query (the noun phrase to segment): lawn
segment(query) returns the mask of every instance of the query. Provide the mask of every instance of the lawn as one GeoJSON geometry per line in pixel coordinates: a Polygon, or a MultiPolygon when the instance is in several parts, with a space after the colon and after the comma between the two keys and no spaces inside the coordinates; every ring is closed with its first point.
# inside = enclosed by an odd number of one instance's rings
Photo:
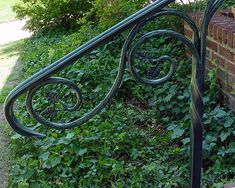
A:
{"type": "Polygon", "coordinates": [[[17,2],[19,2],[19,0],[0,0],[0,23],[7,22],[11,21],[15,19],[15,14],[12,10],[12,6],[17,2]]]}

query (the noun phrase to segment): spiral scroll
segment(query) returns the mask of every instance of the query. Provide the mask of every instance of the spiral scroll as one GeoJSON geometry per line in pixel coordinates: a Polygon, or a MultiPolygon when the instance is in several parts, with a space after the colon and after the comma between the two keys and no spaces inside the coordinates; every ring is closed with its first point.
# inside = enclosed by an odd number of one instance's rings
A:
{"type": "Polygon", "coordinates": [[[34,109],[32,99],[33,101],[33,97],[39,89],[49,84],[59,84],[66,85],[72,89],[75,93],[76,97],[76,103],[75,105],[71,107],[66,104],[57,92],[51,91],[47,91],[45,95],[45,96],[50,103],[55,105],[57,103],[61,104],[63,107],[62,111],[69,111],[71,112],[79,109],[82,103],[82,98],[81,93],[79,89],[76,84],[75,84],[69,80],[62,78],[54,78],[56,77],[48,79],[39,85],[36,86],[36,87],[29,91],[28,96],[27,94],[26,105],[27,109],[31,116],[35,119],[40,123],[49,127],[57,129],[66,129],[66,123],[57,123],[50,121],[45,118],[45,116],[50,117],[56,116],[56,115],[59,110],[54,107],[48,107],[44,110],[42,114],[38,114],[34,109]]]}

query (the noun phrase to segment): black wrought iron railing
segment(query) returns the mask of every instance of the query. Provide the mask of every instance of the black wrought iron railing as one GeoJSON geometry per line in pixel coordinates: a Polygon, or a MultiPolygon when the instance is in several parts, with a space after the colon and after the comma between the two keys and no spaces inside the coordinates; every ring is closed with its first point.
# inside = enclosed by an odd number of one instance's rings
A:
{"type": "MultiPolygon", "coordinates": [[[[148,57],[144,58],[154,62],[156,67],[163,61],[167,61],[171,62],[171,67],[169,73],[165,76],[159,79],[143,78],[138,72],[134,63],[134,59],[139,57],[138,50],[140,46],[149,41],[160,36],[172,37],[186,45],[192,51],[192,69],[191,90],[192,94],[191,111],[191,148],[190,171],[190,187],[195,188],[200,187],[202,159],[202,128],[204,83],[206,44],[206,36],[209,23],[212,17],[224,0],[208,0],[201,26],[201,28],[198,28],[192,18],[184,12],[171,9],[166,9],[167,5],[175,1],[173,0],[156,0],[156,1],[114,26],[57,61],[37,73],[19,85],[10,93],[6,99],[4,107],[5,118],[11,127],[18,133],[24,136],[31,137],[36,137],[40,138],[45,136],[20,124],[14,112],[14,105],[17,99],[23,94],[27,93],[26,102],[26,107],[31,117],[43,125],[60,130],[73,128],[82,125],[103,109],[109,103],[120,86],[122,82],[125,70],[127,64],[134,79],[142,84],[149,86],[156,86],[168,81],[174,75],[175,69],[175,61],[168,56],[164,56],[156,58],[148,57]],[[118,35],[131,28],[132,28],[122,48],[118,73],[114,82],[110,90],[102,101],[94,108],[83,116],[78,119],[63,123],[54,122],[37,112],[33,105],[33,97],[39,89],[49,84],[61,84],[69,87],[76,93],[76,103],[72,108],[63,103],[64,111],[75,111],[82,105],[82,95],[76,83],[64,78],[51,77],[56,73],[63,69],[67,66],[74,63],[79,59],[101,45],[108,42],[118,35]],[[139,31],[144,26],[150,21],[165,15],[175,15],[186,21],[191,28],[194,34],[194,40],[191,41],[181,34],[171,30],[156,30],[146,33],[137,40],[137,43],[134,39],[139,31]]],[[[142,56],[147,55],[143,53],[142,56]]]]}

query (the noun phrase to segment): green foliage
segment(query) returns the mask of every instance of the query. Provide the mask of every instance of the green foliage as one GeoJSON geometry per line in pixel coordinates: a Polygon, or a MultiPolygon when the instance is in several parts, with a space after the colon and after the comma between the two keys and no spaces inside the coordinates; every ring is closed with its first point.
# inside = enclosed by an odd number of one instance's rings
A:
{"type": "Polygon", "coordinates": [[[235,5],[235,4],[234,0],[227,0],[223,2],[223,8],[227,8],[234,7],[235,5]]]}
{"type": "MultiPolygon", "coordinates": [[[[88,22],[94,24],[100,23],[99,26],[103,30],[117,23],[148,4],[145,0],[135,0],[131,1],[121,0],[55,0],[51,1],[45,0],[22,0],[13,7],[13,9],[16,13],[18,18],[22,19],[24,18],[28,18],[25,28],[36,32],[44,30],[59,28],[69,29],[78,27],[88,22]]],[[[206,0],[201,0],[193,3],[181,5],[177,4],[172,4],[171,7],[184,10],[189,12],[192,11],[203,11],[206,4],[206,0]]],[[[224,1],[222,8],[226,8],[230,7],[234,4],[233,0],[224,1]]]]}
{"type": "Polygon", "coordinates": [[[99,21],[101,24],[100,26],[103,28],[107,28],[113,25],[126,18],[140,9],[145,5],[147,4],[145,0],[135,0],[131,1],[121,0],[95,0],[93,3],[93,7],[89,13],[88,15],[95,15],[95,16],[99,21]]]}
{"type": "Polygon", "coordinates": [[[106,28],[117,23],[121,20],[127,17],[142,7],[147,4],[145,0],[135,0],[133,1],[117,0],[56,0],[51,1],[45,0],[21,0],[21,2],[15,5],[13,9],[16,13],[18,18],[22,19],[24,18],[28,18],[25,28],[36,32],[44,30],[59,28],[63,28],[68,29],[75,28],[89,22],[96,24],[100,22],[100,28],[106,28]]]}
{"type": "Polygon", "coordinates": [[[8,0],[6,1],[0,1],[0,23],[12,21],[15,19],[15,13],[13,12],[11,7],[17,2],[20,0],[8,0]]]}
{"type": "MultiPolygon", "coordinates": [[[[15,158],[13,162],[10,177],[10,186],[27,187],[125,187],[186,187],[188,182],[189,140],[190,117],[189,110],[190,97],[189,88],[191,72],[191,65],[187,59],[178,60],[176,76],[171,81],[153,89],[136,84],[127,73],[118,95],[111,105],[86,124],[73,130],[63,131],[54,131],[39,127],[28,115],[23,107],[19,109],[19,117],[23,123],[49,135],[46,139],[40,140],[23,138],[18,135],[13,136],[11,145],[15,158]]],[[[228,111],[218,105],[218,94],[215,82],[215,70],[211,70],[207,83],[207,91],[205,99],[206,107],[204,121],[204,135],[203,185],[210,186],[233,180],[234,173],[232,169],[234,158],[233,126],[235,121],[228,111]]],[[[89,54],[73,65],[60,72],[58,76],[69,78],[79,85],[84,97],[85,103],[80,111],[76,113],[62,114],[66,118],[76,118],[85,113],[101,100],[109,89],[116,75],[121,47],[125,38],[121,36],[113,41],[89,54]]],[[[85,38],[89,38],[88,33],[92,33],[90,28],[83,28],[80,33],[66,35],[53,33],[45,36],[36,36],[27,42],[22,55],[24,76],[28,77],[42,68],[79,46],[85,38]]],[[[154,40],[156,45],[162,45],[161,50],[156,51],[157,55],[170,54],[176,58],[183,54],[182,46],[176,48],[172,45],[163,45],[167,39],[154,40]]],[[[35,102],[35,107],[44,108],[45,99],[41,95],[35,102]]],[[[57,88],[59,92],[64,93],[63,88],[57,88]]],[[[23,106],[23,99],[18,105],[23,106]]]]}
{"type": "Polygon", "coordinates": [[[86,0],[55,0],[51,1],[47,0],[22,0],[14,6],[13,9],[16,13],[18,18],[22,19],[27,18],[29,19],[25,27],[27,29],[34,31],[44,30],[54,28],[55,26],[59,27],[68,28],[74,28],[79,20],[84,17],[86,12],[90,10],[91,6],[90,1],[86,0]]]}
{"type": "MultiPolygon", "coordinates": [[[[143,45],[142,49],[156,56],[170,55],[177,61],[177,71],[173,78],[168,82],[158,87],[153,88],[140,85],[134,81],[127,70],[121,87],[113,102],[98,115],[84,125],[73,130],[59,131],[52,130],[42,127],[30,118],[24,107],[24,95],[19,101],[18,117],[23,124],[49,135],[42,140],[24,138],[18,135],[12,137],[11,145],[14,156],[10,176],[10,187],[79,187],[83,188],[92,187],[187,187],[188,182],[190,115],[189,109],[190,103],[190,96],[191,62],[184,55],[184,49],[182,44],[172,39],[161,37],[143,45]]],[[[219,94],[215,79],[216,70],[211,70],[208,74],[206,85],[207,92],[205,97],[204,136],[203,187],[216,187],[227,182],[234,181],[234,172],[232,168],[234,163],[234,126],[235,118],[228,109],[219,105],[219,94]]],[[[110,1],[110,6],[106,10],[103,6],[104,0],[92,2],[99,7],[92,10],[82,21],[87,21],[89,16],[94,15],[100,22],[91,22],[74,33],[40,33],[27,41],[22,54],[22,68],[26,78],[70,52],[91,38],[97,35],[100,31],[118,21],[136,9],[142,2],[138,6],[132,2],[118,1],[124,3],[118,5],[116,1],[110,1]],[[116,6],[123,8],[110,9],[116,6]],[[129,10],[124,6],[130,6],[129,10]]],[[[121,49],[127,33],[124,33],[107,44],[97,49],[55,75],[70,79],[78,85],[84,98],[84,102],[79,112],[69,113],[64,112],[55,117],[55,121],[61,120],[66,121],[78,118],[85,114],[102,100],[111,87],[117,73],[121,49]]],[[[156,25],[161,28],[175,28],[175,20],[163,18],[146,26],[142,32],[156,29],[156,25]]],[[[42,111],[47,106],[49,102],[39,93],[34,100],[34,107],[42,111]]],[[[136,66],[144,76],[148,65],[139,64],[136,60],[136,66]]],[[[169,67],[168,62],[162,64],[160,74],[166,73],[169,67]]],[[[62,87],[56,87],[57,93],[66,94],[66,89],[62,87]]],[[[41,92],[45,92],[44,88],[41,92]]]]}
{"type": "MultiPolygon", "coordinates": [[[[179,5],[179,4],[177,5],[176,3],[175,7],[177,7],[179,9],[190,12],[203,12],[205,9],[207,2],[207,0],[196,0],[198,1],[194,1],[188,4],[179,5]]],[[[219,8],[222,9],[226,9],[230,8],[235,5],[234,2],[234,0],[224,0],[221,7],[219,8]]]]}

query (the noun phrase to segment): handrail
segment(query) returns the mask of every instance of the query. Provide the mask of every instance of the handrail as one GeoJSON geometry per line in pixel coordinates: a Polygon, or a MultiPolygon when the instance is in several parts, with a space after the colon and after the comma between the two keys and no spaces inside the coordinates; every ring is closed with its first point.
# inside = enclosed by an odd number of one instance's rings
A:
{"type": "Polygon", "coordinates": [[[16,87],[8,96],[5,101],[4,109],[5,117],[8,122],[15,131],[20,134],[24,136],[39,137],[43,137],[45,136],[22,126],[20,124],[15,117],[13,111],[13,105],[16,99],[22,94],[37,86],[38,82],[45,80],[55,73],[67,66],[73,63],[80,58],[97,47],[106,42],[107,42],[120,33],[125,30],[130,28],[141,20],[142,20],[154,14],[175,0],[158,0],[153,3],[134,14],[116,25],[112,27],[98,36],[92,39],[75,50],[43,69],[16,87]]]}
{"type": "MultiPolygon", "coordinates": [[[[171,9],[163,9],[175,0],[156,0],[156,1],[97,36],[70,53],[40,71],[17,86],[7,97],[4,104],[4,113],[7,121],[14,131],[24,136],[42,138],[44,135],[21,125],[14,113],[14,104],[19,96],[27,92],[26,102],[26,106],[30,116],[40,123],[49,127],[62,130],[76,127],[81,125],[86,122],[103,109],[110,101],[122,83],[124,73],[127,62],[130,71],[134,79],[142,84],[152,86],[156,86],[169,80],[174,75],[175,69],[175,62],[168,56],[163,56],[159,58],[155,58],[151,57],[146,54],[138,54],[137,50],[148,40],[162,36],[172,37],[180,41],[190,49],[193,55],[192,62],[192,72],[191,89],[192,93],[191,112],[192,121],[190,134],[191,133],[190,184],[190,188],[199,188],[201,183],[202,141],[202,126],[203,108],[204,81],[205,65],[206,43],[207,30],[210,20],[224,0],[208,0],[200,30],[196,25],[192,18],[184,12],[171,9]],[[65,111],[73,111],[79,109],[82,103],[82,95],[79,88],[72,81],[62,78],[52,77],[52,75],[63,69],[67,66],[74,63],[81,57],[103,44],[108,42],[117,35],[130,28],[132,28],[122,48],[120,62],[117,76],[112,87],[103,100],[89,112],[82,117],[69,123],[56,123],[47,119],[36,112],[33,106],[33,97],[38,90],[44,86],[50,84],[62,84],[70,87],[75,92],[77,99],[76,103],[73,107],[69,107],[62,103],[65,111]],[[179,17],[189,24],[194,34],[194,40],[191,41],[181,34],[170,30],[158,30],[147,33],[140,37],[134,45],[132,44],[139,30],[147,23],[152,20],[164,15],[174,15],[179,17]],[[155,63],[157,68],[161,61],[169,61],[171,64],[171,69],[167,75],[158,79],[146,79],[137,73],[134,63],[134,58],[142,56],[141,58],[155,63]]],[[[51,101],[57,100],[52,97],[51,101]]]]}

